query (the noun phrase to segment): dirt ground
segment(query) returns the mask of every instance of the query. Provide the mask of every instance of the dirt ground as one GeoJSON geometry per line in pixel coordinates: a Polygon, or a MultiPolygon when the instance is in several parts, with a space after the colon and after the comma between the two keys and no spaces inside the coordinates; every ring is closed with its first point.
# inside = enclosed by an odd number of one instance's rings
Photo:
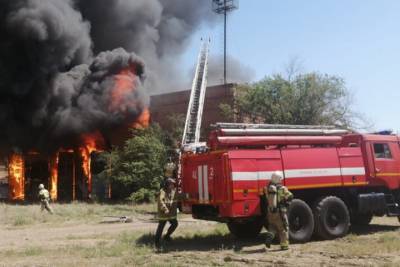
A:
{"type": "MultiPolygon", "coordinates": [[[[162,253],[156,253],[152,246],[156,225],[151,212],[125,212],[133,218],[130,223],[114,222],[116,223],[105,222],[113,219],[94,214],[87,222],[74,217],[66,221],[54,220],[47,214],[40,215],[51,219],[21,225],[6,222],[0,225],[0,266],[159,266],[316,266],[400,266],[400,224],[396,218],[375,218],[370,226],[353,229],[348,236],[337,240],[325,241],[315,240],[306,244],[292,244],[289,251],[279,251],[278,244],[267,250],[263,244],[265,235],[261,234],[259,238],[253,240],[239,241],[230,235],[225,225],[213,222],[195,220],[186,215],[180,215],[180,225],[171,244],[166,244],[165,249],[162,253]]],[[[5,214],[0,209],[0,217],[5,214]]],[[[15,207],[7,207],[8,211],[15,207]]],[[[31,209],[38,209],[33,205],[31,209]]]]}

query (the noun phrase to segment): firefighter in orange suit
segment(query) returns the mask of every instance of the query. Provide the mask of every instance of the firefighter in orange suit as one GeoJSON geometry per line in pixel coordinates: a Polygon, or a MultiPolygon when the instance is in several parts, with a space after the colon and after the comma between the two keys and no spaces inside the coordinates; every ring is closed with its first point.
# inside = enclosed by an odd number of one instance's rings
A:
{"type": "Polygon", "coordinates": [[[166,234],[163,239],[168,242],[171,241],[171,236],[178,226],[177,216],[178,194],[176,187],[176,182],[173,178],[176,165],[170,162],[166,164],[165,169],[165,178],[164,183],[159,193],[158,198],[158,219],[159,221],[156,233],[155,240],[155,245],[157,249],[161,249],[161,238],[163,230],[167,222],[169,222],[170,226],[168,229],[166,234]]]}
{"type": "Polygon", "coordinates": [[[266,241],[265,245],[269,248],[276,234],[278,234],[280,241],[280,246],[282,250],[287,250],[289,247],[289,226],[287,213],[287,209],[291,200],[293,199],[293,195],[286,187],[281,184],[283,177],[283,173],[279,171],[275,171],[271,177],[271,181],[268,186],[264,187],[264,193],[267,199],[267,219],[268,229],[266,241]]]}

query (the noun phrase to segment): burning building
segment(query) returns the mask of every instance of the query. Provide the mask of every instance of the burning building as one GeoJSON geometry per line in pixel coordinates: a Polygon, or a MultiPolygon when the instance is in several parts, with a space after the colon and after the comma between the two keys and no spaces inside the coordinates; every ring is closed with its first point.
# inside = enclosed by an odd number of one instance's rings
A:
{"type": "MultiPolygon", "coordinates": [[[[61,139],[49,135],[49,144],[44,145],[16,146],[3,149],[0,153],[0,198],[12,200],[36,200],[38,184],[43,184],[49,189],[50,195],[53,200],[69,201],[74,200],[85,200],[90,198],[93,190],[92,182],[92,154],[111,148],[111,144],[119,145],[128,137],[130,128],[144,127],[148,126],[150,115],[144,100],[139,95],[137,91],[143,70],[140,64],[135,67],[128,59],[128,65],[115,74],[110,74],[111,80],[107,81],[105,90],[109,90],[108,102],[105,103],[105,110],[112,116],[118,116],[118,118],[103,118],[111,121],[105,121],[93,126],[94,131],[81,133],[77,132],[63,132],[61,139]]],[[[134,65],[139,63],[133,60],[134,65]]],[[[97,112],[101,112],[100,108],[97,112]]]]}
{"type": "Polygon", "coordinates": [[[0,2],[0,126],[0,196],[15,200],[34,199],[38,184],[43,183],[49,188],[52,198],[62,200],[85,199],[92,193],[91,155],[96,151],[110,148],[112,144],[122,143],[130,128],[148,124],[149,117],[148,104],[148,95],[180,87],[178,56],[184,51],[192,34],[201,24],[215,21],[209,6],[197,0],[122,0],[118,1],[100,0],[15,0],[0,2]]]}

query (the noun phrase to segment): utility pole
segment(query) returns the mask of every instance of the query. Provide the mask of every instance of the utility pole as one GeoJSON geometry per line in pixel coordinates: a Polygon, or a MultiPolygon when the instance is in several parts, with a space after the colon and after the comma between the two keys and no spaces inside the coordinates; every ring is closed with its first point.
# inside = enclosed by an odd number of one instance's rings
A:
{"type": "Polygon", "coordinates": [[[212,0],[213,7],[213,11],[218,14],[223,14],[224,16],[224,84],[227,84],[227,58],[226,54],[227,50],[227,14],[238,8],[238,0],[212,0]]]}

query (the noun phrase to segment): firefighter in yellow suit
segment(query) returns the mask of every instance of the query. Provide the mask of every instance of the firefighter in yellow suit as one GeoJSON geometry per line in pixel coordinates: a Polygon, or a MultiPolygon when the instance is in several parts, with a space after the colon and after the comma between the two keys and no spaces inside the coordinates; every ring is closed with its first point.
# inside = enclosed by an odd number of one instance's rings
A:
{"type": "Polygon", "coordinates": [[[282,185],[283,173],[279,171],[275,171],[271,177],[271,181],[268,186],[264,187],[264,193],[267,199],[267,221],[268,229],[266,241],[266,246],[269,248],[276,234],[278,234],[280,241],[280,246],[283,251],[289,249],[289,226],[287,213],[287,209],[291,200],[293,199],[293,195],[286,187],[282,185]]]}
{"type": "Polygon", "coordinates": [[[176,165],[172,163],[168,163],[165,167],[165,179],[164,184],[159,193],[158,198],[158,217],[159,223],[156,232],[155,241],[155,245],[157,249],[161,249],[161,239],[162,233],[167,222],[169,222],[170,226],[167,231],[163,239],[168,242],[171,241],[171,236],[178,226],[177,215],[177,209],[179,194],[176,188],[176,180],[172,178],[176,167],[176,165]]]}
{"type": "Polygon", "coordinates": [[[39,190],[38,196],[40,200],[41,206],[41,210],[42,212],[45,208],[50,214],[53,214],[53,212],[52,208],[51,208],[49,203],[50,199],[50,195],[48,190],[46,190],[43,184],[40,184],[38,188],[39,190]]]}

